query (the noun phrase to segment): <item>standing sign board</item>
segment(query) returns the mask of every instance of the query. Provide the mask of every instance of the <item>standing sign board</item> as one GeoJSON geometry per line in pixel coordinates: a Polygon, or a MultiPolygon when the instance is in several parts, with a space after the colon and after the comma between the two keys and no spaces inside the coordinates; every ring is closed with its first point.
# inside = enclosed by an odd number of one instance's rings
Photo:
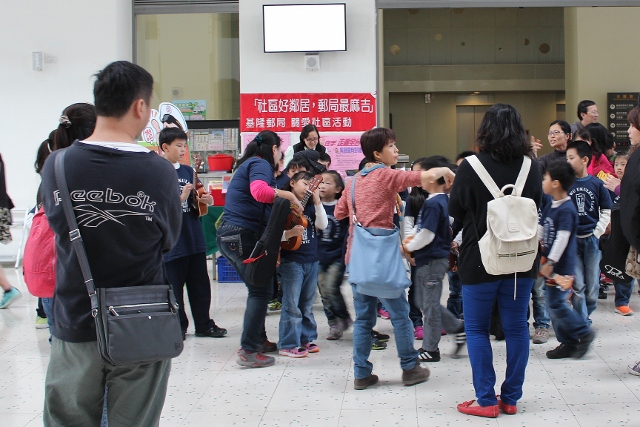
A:
{"type": "Polygon", "coordinates": [[[607,127],[614,139],[616,146],[621,147],[625,147],[629,146],[629,138],[627,132],[629,125],[627,118],[629,111],[638,106],[639,96],[639,92],[626,92],[622,93],[607,93],[607,127]]]}

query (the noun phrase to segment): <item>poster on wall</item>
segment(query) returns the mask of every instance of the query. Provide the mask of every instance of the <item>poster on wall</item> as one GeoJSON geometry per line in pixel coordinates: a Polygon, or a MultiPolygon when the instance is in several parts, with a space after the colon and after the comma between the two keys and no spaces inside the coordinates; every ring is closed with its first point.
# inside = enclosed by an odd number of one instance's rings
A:
{"type": "MultiPolygon", "coordinates": [[[[353,132],[351,133],[321,133],[320,144],[324,145],[332,160],[330,169],[338,171],[345,178],[347,170],[356,170],[364,156],[361,149],[360,140],[361,132],[353,132]]],[[[282,138],[281,147],[283,154],[289,146],[298,142],[299,138],[299,133],[278,132],[278,135],[282,138]]],[[[242,133],[242,151],[255,138],[257,132],[242,133]]]]}
{"type": "Polygon", "coordinates": [[[376,101],[375,94],[367,93],[255,93],[240,95],[240,126],[241,132],[253,132],[265,129],[270,129],[276,132],[298,132],[308,124],[314,124],[324,132],[363,132],[376,126],[376,101]]]}
{"type": "Polygon", "coordinates": [[[630,111],[637,106],[640,98],[638,92],[627,92],[623,93],[607,93],[607,125],[610,132],[614,139],[617,147],[625,147],[629,146],[629,137],[627,131],[629,124],[627,120],[627,116],[630,111]]]}
{"type": "Polygon", "coordinates": [[[172,103],[180,109],[182,113],[186,120],[206,120],[206,114],[207,104],[206,100],[173,100],[172,103]]]}

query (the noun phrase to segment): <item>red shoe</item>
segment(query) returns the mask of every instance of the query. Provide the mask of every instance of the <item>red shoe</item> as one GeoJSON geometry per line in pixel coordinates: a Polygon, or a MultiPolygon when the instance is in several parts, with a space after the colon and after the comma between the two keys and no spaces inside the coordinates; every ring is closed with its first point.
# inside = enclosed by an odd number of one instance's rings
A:
{"type": "Polygon", "coordinates": [[[458,411],[464,414],[484,417],[493,418],[497,418],[499,414],[499,405],[483,406],[471,406],[476,400],[470,400],[472,401],[463,402],[457,406],[458,411]]]}
{"type": "Polygon", "coordinates": [[[511,405],[507,404],[500,400],[498,395],[498,405],[500,410],[504,413],[509,415],[513,415],[517,413],[517,409],[516,405],[511,405]]]}

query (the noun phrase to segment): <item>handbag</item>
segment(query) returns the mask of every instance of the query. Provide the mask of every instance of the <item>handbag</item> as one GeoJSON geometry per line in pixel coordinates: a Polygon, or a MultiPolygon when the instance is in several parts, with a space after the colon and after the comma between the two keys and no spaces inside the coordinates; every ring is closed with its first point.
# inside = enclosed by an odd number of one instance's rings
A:
{"type": "Polygon", "coordinates": [[[356,216],[355,193],[356,176],[352,179],[351,194],[353,230],[352,243],[348,267],[349,281],[355,285],[357,293],[375,297],[392,299],[399,298],[411,284],[408,272],[404,263],[398,243],[401,243],[400,231],[398,227],[391,229],[364,227],[358,221],[356,216]]]}
{"type": "Polygon", "coordinates": [[[273,204],[267,225],[258,241],[254,247],[249,257],[242,262],[247,265],[243,278],[246,283],[255,286],[263,287],[274,283],[273,282],[280,250],[281,240],[288,216],[291,211],[290,203],[287,199],[276,198],[273,204]]]}
{"type": "MultiPolygon", "coordinates": [[[[606,242],[602,251],[602,258],[599,265],[602,274],[611,279],[623,283],[629,283],[633,278],[626,273],[627,260],[630,250],[630,245],[624,235],[621,225],[619,208],[611,210],[611,232],[606,242]]],[[[599,239],[602,241],[604,236],[599,239]]]]}
{"type": "Polygon", "coordinates": [[[625,272],[631,277],[636,279],[640,279],[640,261],[638,257],[638,251],[632,246],[630,246],[626,262],[625,272]]]}
{"type": "Polygon", "coordinates": [[[64,156],[67,150],[62,150],[55,160],[55,175],[60,198],[69,227],[69,236],[80,265],[91,303],[91,312],[95,322],[99,354],[102,362],[116,366],[145,364],[176,357],[183,351],[183,342],[178,313],[178,305],[170,284],[137,285],[125,287],[95,287],[81,235],[72,206],[64,170],[64,156]]]}

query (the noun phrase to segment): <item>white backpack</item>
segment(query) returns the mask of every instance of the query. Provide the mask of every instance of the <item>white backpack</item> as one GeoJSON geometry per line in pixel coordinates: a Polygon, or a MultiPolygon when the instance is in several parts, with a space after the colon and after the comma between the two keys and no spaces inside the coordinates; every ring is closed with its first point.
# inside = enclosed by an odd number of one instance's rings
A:
{"type": "Polygon", "coordinates": [[[531,159],[525,156],[521,169],[515,184],[509,184],[500,189],[475,155],[466,158],[495,199],[487,202],[487,231],[478,243],[482,261],[487,274],[495,275],[510,274],[530,271],[537,256],[538,244],[537,230],[538,222],[537,206],[532,199],[521,197],[531,165],[531,159]],[[505,195],[504,191],[509,188],[513,189],[510,195],[505,195]]]}

